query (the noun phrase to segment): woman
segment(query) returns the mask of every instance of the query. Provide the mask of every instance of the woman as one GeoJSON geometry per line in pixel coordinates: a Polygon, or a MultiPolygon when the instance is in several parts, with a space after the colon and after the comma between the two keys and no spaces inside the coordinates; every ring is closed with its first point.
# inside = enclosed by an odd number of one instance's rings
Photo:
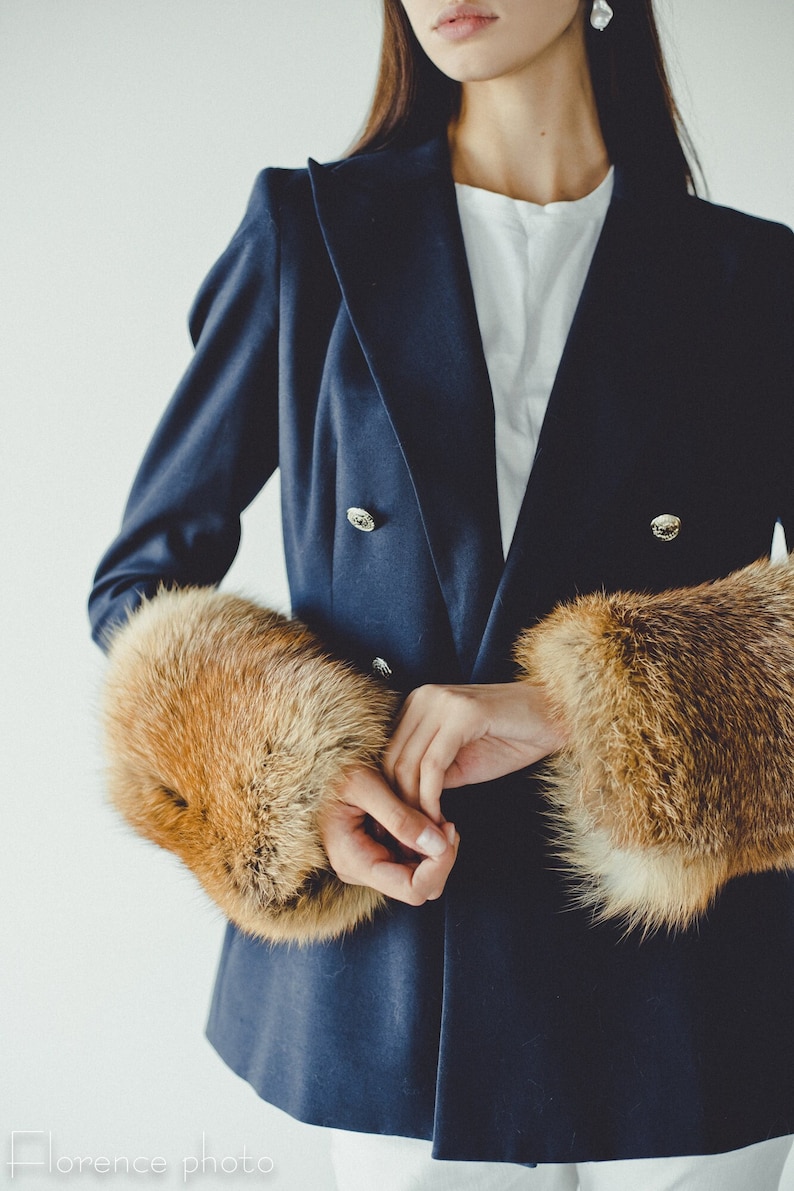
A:
{"type": "Polygon", "coordinates": [[[208,1031],[214,1046],[261,1095],[303,1120],[334,1128],[340,1187],[776,1187],[794,1127],[794,1034],[789,1007],[794,951],[788,786],[794,646],[789,568],[758,567],[721,580],[767,553],[775,521],[794,524],[788,462],[794,437],[790,408],[792,243],[789,231],[694,199],[649,2],[512,0],[442,7],[431,0],[387,0],[382,70],[368,127],[355,151],[339,164],[261,174],[242,225],[200,292],[190,320],[197,352],[135,479],[121,534],[99,567],[91,603],[96,638],[113,638],[107,712],[114,798],[137,828],[187,861],[230,916],[208,1031]],[[296,624],[214,592],[237,550],[240,512],[280,464],[287,568],[296,624]],[[558,821],[550,823],[533,764],[556,753],[558,821]],[[579,593],[627,590],[673,594],[593,600],[547,616],[579,593]]]}

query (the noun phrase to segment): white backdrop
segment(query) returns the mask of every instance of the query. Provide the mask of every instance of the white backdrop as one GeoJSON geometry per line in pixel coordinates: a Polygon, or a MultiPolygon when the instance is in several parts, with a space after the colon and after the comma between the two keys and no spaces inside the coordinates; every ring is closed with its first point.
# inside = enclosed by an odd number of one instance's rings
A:
{"type": "MultiPolygon", "coordinates": [[[[0,1064],[0,1185],[8,1178],[12,1131],[34,1131],[17,1142],[16,1159],[47,1162],[50,1137],[53,1157],[116,1155],[166,1160],[164,1173],[104,1175],[115,1186],[185,1186],[181,1160],[204,1153],[218,1163],[188,1177],[187,1186],[326,1190],[331,1185],[323,1137],[306,1135],[227,1070],[202,1037],[222,928],[220,917],[173,859],[131,837],[104,805],[94,712],[102,659],[88,640],[83,606],[96,560],[114,535],[136,463],[190,352],[184,318],[198,283],[237,225],[258,168],[340,157],[360,126],[374,76],[380,32],[377,0],[0,0],[0,387],[3,421],[0,439],[3,531],[2,646],[2,1060],[0,1064]],[[272,1158],[273,1174],[243,1173],[243,1146],[254,1160],[272,1158]]],[[[716,200],[794,225],[794,5],[783,0],[659,0],[679,93],[716,200]]],[[[286,608],[276,495],[271,486],[247,514],[243,547],[228,584],[286,608]]],[[[19,1187],[96,1186],[104,1176],[30,1166],[15,1171],[19,1187]]]]}

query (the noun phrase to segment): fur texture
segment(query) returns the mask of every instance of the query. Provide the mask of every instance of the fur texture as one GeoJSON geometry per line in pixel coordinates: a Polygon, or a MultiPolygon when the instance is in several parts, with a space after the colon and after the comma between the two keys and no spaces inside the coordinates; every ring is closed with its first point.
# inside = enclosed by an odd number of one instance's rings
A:
{"type": "Polygon", "coordinates": [[[234,596],[211,589],[164,590],[141,606],[113,636],[103,700],[111,800],[139,833],[177,854],[231,920],[245,931],[264,939],[304,941],[337,935],[371,916],[384,900],[373,890],[341,883],[330,870],[316,827],[318,811],[332,798],[346,772],[358,764],[378,761],[394,711],[394,697],[374,682],[327,656],[306,627],[234,596]]]}
{"type": "Polygon", "coordinates": [[[545,687],[553,709],[569,730],[569,745],[549,764],[549,793],[562,854],[576,875],[576,898],[604,918],[617,918],[645,930],[685,927],[705,911],[726,881],[737,875],[794,867],[794,567],[759,562],[711,584],[653,595],[626,593],[587,596],[561,607],[519,639],[516,652],[524,677],[545,687]]]}

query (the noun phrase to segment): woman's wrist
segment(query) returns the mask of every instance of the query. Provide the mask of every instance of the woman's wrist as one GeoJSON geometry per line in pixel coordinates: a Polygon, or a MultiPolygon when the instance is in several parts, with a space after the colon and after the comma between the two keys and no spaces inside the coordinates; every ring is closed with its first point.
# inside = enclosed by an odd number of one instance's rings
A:
{"type": "Polygon", "coordinates": [[[561,714],[552,707],[545,690],[541,685],[527,681],[504,684],[513,689],[515,697],[534,734],[533,738],[539,754],[536,761],[556,752],[567,745],[569,732],[561,714]]]}

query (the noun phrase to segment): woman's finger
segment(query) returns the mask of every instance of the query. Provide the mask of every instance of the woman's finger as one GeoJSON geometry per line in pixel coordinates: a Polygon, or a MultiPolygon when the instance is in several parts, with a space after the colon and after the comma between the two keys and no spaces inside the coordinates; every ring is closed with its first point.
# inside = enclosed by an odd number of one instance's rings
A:
{"type": "Polygon", "coordinates": [[[422,788],[422,765],[439,732],[439,725],[429,720],[421,720],[411,733],[391,741],[384,759],[384,769],[395,791],[410,805],[422,811],[435,822],[440,823],[443,818],[440,811],[440,797],[443,786],[443,773],[434,790],[426,783],[422,788]]]}
{"type": "Polygon", "coordinates": [[[479,706],[471,694],[473,688],[452,688],[437,686],[425,686],[414,691],[407,700],[403,714],[395,729],[384,758],[384,769],[395,789],[404,799],[437,822],[441,822],[440,800],[448,772],[462,749],[480,734],[487,730],[487,723],[479,712],[479,706]]]}
{"type": "MultiPolygon", "coordinates": [[[[397,848],[390,836],[375,838],[367,827],[371,813],[349,803],[340,802],[326,810],[321,827],[324,845],[330,862],[340,879],[347,883],[366,885],[394,898],[412,905],[419,905],[440,896],[456,858],[458,838],[453,826],[447,824],[444,835],[444,851],[437,857],[421,855],[407,845],[397,848]]],[[[378,800],[365,799],[374,807],[378,800]]]]}
{"type": "Polygon", "coordinates": [[[359,776],[344,792],[344,800],[368,814],[402,845],[426,857],[439,858],[449,851],[450,845],[443,830],[420,811],[397,796],[380,776],[369,771],[359,771],[359,776]]]}
{"type": "Polygon", "coordinates": [[[413,905],[420,905],[429,900],[435,900],[440,897],[457,855],[457,836],[453,836],[455,842],[450,846],[446,858],[426,858],[414,865],[387,858],[373,859],[368,869],[366,883],[386,894],[413,905]]]}

